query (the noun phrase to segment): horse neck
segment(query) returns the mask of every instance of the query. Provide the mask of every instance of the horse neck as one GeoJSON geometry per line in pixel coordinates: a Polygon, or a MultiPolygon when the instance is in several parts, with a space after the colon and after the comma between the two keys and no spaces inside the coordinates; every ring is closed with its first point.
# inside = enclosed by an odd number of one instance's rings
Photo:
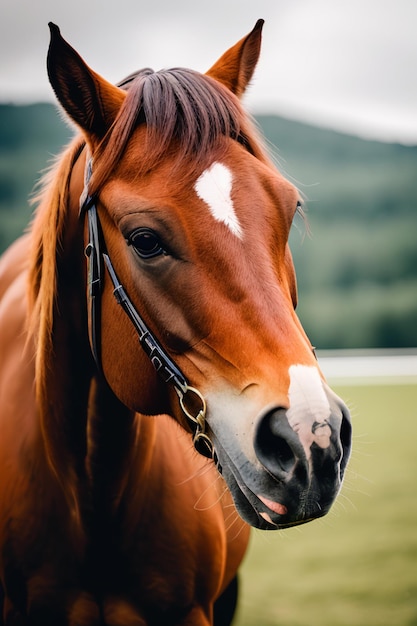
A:
{"type": "Polygon", "coordinates": [[[87,439],[86,470],[92,507],[98,520],[111,519],[122,499],[130,477],[131,460],[136,451],[139,422],[139,418],[119,401],[101,375],[92,379],[89,392],[89,404],[87,427],[87,439]]]}

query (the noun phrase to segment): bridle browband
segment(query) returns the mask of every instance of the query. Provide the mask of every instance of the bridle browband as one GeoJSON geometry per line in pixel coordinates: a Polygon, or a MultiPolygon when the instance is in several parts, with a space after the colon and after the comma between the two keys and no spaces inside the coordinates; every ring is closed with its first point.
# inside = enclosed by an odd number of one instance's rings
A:
{"type": "Polygon", "coordinates": [[[178,396],[181,409],[187,418],[192,429],[194,446],[199,453],[208,458],[213,458],[218,466],[218,460],[211,440],[206,432],[206,401],[199,390],[189,385],[187,379],[170,357],[148,327],[128,296],[116,273],[106,248],[96,205],[97,199],[96,195],[91,196],[88,191],[88,186],[92,173],[92,158],[86,164],[84,190],[80,198],[80,217],[86,216],[88,223],[88,242],[85,248],[85,254],[87,259],[88,307],[88,328],[91,351],[99,371],[102,372],[101,361],[100,336],[101,308],[101,294],[103,286],[103,261],[113,285],[113,294],[117,303],[122,307],[132,323],[138,335],[139,342],[152,364],[155,370],[165,383],[172,385],[178,396]],[[201,405],[195,416],[189,406],[195,403],[196,398],[201,405]]]}

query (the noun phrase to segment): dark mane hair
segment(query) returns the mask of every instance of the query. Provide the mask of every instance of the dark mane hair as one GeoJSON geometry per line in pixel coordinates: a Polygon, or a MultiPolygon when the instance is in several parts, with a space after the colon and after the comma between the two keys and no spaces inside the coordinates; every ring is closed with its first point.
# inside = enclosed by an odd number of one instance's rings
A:
{"type": "Polygon", "coordinates": [[[97,191],[120,160],[134,130],[141,124],[145,124],[147,129],[144,162],[147,170],[155,166],[174,142],[179,166],[184,159],[192,157],[198,162],[210,154],[221,136],[230,137],[244,145],[247,150],[262,160],[267,160],[259,138],[250,117],[244,112],[238,99],[222,84],[208,76],[189,69],[175,68],[156,72],[150,69],[144,69],[129,76],[118,85],[128,92],[114,122],[104,139],[96,155],[92,183],[92,190],[97,191]]]}

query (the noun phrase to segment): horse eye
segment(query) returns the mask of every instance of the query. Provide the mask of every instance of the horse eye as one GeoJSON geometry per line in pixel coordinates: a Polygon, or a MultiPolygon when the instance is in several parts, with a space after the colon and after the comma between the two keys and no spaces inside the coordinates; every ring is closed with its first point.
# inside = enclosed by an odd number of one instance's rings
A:
{"type": "Polygon", "coordinates": [[[140,228],[131,233],[127,240],[128,245],[132,245],[136,253],[143,259],[148,259],[156,257],[166,253],[166,252],[157,234],[153,230],[146,228],[140,228]]]}

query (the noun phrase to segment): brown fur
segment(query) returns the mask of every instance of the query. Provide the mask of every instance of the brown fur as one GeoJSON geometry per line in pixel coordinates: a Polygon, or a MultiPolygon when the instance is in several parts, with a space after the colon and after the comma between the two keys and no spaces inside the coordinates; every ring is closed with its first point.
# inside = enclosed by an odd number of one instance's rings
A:
{"type": "MultiPolygon", "coordinates": [[[[259,437],[274,416],[279,420],[289,405],[289,370],[292,364],[316,371],[318,367],[310,344],[295,313],[296,285],[288,238],[299,192],[273,168],[238,100],[251,78],[259,54],[261,22],[203,76],[189,70],[142,71],[118,89],[93,72],[52,26],[48,68],[51,83],[61,103],[81,131],[45,178],[32,228],[0,260],[0,587],[4,594],[1,626],[213,626],[217,600],[227,598],[248,543],[249,524],[268,529],[293,525],[321,515],[321,466],[308,468],[296,434],[287,426],[300,471],[286,473],[277,466],[279,437],[259,437]],[[86,161],[92,156],[93,178],[87,191],[94,194],[106,249],[132,303],[189,381],[207,398],[207,431],[219,455],[222,477],[212,462],[199,456],[193,448],[190,430],[173,388],[160,379],[138,342],[133,326],[116,301],[108,274],[101,278],[99,338],[101,357],[98,367],[92,357],[88,331],[85,215],[79,216],[86,161]],[[245,235],[244,242],[212,214],[195,189],[196,179],[218,160],[233,176],[232,201],[245,235]],[[166,244],[165,254],[144,262],[128,237],[142,227],[151,228],[166,244]]],[[[341,401],[332,396],[335,443],[327,459],[323,501],[328,507],[340,487],[340,423],[347,418],[341,401]]],[[[228,622],[235,606],[227,607],[228,622]]]]}

